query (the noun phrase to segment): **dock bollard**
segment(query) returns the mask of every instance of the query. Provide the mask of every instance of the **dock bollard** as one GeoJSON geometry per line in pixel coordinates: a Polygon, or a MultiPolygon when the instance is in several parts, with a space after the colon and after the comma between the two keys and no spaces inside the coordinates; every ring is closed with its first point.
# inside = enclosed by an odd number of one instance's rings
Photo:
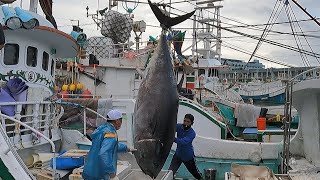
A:
{"type": "Polygon", "coordinates": [[[211,169],[204,169],[204,174],[205,178],[203,179],[208,180],[215,180],[216,178],[216,169],[215,169],[209,168],[211,169]]]}

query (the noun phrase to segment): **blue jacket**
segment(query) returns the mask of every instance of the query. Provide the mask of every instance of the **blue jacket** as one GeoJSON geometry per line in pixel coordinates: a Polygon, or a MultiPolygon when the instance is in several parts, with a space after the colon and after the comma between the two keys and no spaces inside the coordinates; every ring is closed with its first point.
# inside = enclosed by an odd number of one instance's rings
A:
{"type": "Polygon", "coordinates": [[[92,140],[92,145],[85,163],[83,174],[83,178],[86,180],[99,180],[103,179],[108,180],[109,178],[108,174],[116,173],[117,169],[117,152],[127,152],[127,146],[124,144],[118,142],[117,134],[116,130],[113,125],[107,122],[97,128],[91,136],[92,140]]]}
{"type": "Polygon", "coordinates": [[[195,131],[191,128],[187,130],[184,130],[183,128],[183,124],[178,124],[176,125],[177,139],[176,137],[174,141],[177,145],[176,154],[182,161],[188,161],[193,159],[194,157],[194,151],[192,143],[196,135],[195,131]]]}

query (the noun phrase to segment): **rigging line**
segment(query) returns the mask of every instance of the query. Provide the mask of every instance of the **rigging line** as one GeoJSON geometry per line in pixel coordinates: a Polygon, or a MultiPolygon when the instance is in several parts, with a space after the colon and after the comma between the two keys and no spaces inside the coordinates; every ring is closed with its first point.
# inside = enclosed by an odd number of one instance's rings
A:
{"type": "MultiPolygon", "coordinates": [[[[242,28],[251,27],[264,26],[269,24],[248,24],[250,25],[242,26],[238,25],[234,25],[227,28],[242,28]]],[[[287,24],[291,22],[285,21],[283,22],[276,22],[271,24],[278,25],[287,24]]],[[[301,19],[303,20],[298,20],[292,22],[305,22],[313,20],[311,19],[301,19]]],[[[316,18],[316,19],[320,19],[320,18],[316,18]]]]}
{"type": "MultiPolygon", "coordinates": [[[[293,9],[289,9],[291,10],[291,14],[292,14],[290,17],[292,21],[293,17],[296,18],[294,13],[293,9]]],[[[304,57],[309,66],[311,66],[311,64],[307,56],[305,55],[304,57]]],[[[301,41],[299,37],[297,37],[299,44],[300,42],[300,46],[303,50],[303,46],[301,41]]],[[[293,23],[292,26],[293,24],[293,30],[296,32],[298,32],[296,26],[295,27],[293,23]]],[[[301,33],[303,33],[303,31],[299,24],[297,24],[300,29],[301,33]]],[[[311,52],[312,52],[314,53],[313,49],[311,47],[311,52]]],[[[307,39],[305,37],[305,41],[308,43],[307,39]]],[[[291,7],[290,5],[289,7],[291,7]]]]}
{"type": "MultiPolygon", "coordinates": [[[[307,44],[311,51],[312,52],[314,53],[314,51],[306,37],[304,37],[305,40],[307,44]]],[[[290,6],[291,11],[295,19],[297,19],[295,14],[292,8],[291,4],[289,4],[290,6]]],[[[297,21],[297,24],[302,34],[304,35],[304,33],[299,23],[297,21]]],[[[320,64],[319,59],[320,58],[315,57],[318,63],[320,64]]]]}
{"type": "Polygon", "coordinates": [[[162,28],[160,26],[152,25],[145,25],[151,27],[162,28]]]}
{"type": "MultiPolygon", "coordinates": [[[[271,24],[268,29],[266,33],[263,37],[265,39],[267,36],[267,34],[268,36],[273,26],[273,24],[271,24]]],[[[278,19],[283,9],[283,7],[282,7],[279,13],[278,12],[278,16],[273,20],[276,21],[278,19]]],[[[260,48],[260,47],[262,44],[262,42],[260,43],[258,48],[260,48]]],[[[280,5],[280,2],[279,5],[277,9],[277,11],[280,5]]]]}
{"type": "MultiPolygon", "coordinates": [[[[255,57],[259,58],[266,61],[281,65],[288,67],[295,67],[295,66],[282,62],[281,62],[274,60],[271,59],[266,57],[260,56],[262,55],[255,54],[255,57]]],[[[226,42],[223,42],[222,46],[223,44],[223,46],[234,50],[242,53],[250,55],[252,53],[248,52],[245,52],[248,50],[245,50],[236,46],[235,47],[231,47],[232,46],[235,46],[229,43],[228,42],[227,44],[230,44],[226,46],[226,42]],[[230,45],[232,45],[230,46],[229,46],[230,45]]]]}
{"type": "MultiPolygon", "coordinates": [[[[255,57],[264,58],[266,60],[267,58],[268,62],[270,59],[270,63],[272,61],[274,63],[284,65],[289,67],[290,66],[294,67],[293,66],[284,62],[273,60],[270,58],[257,54],[255,54],[255,57]]],[[[242,50],[240,51],[246,54],[251,55],[251,54],[252,53],[247,50],[232,44],[225,41],[224,42],[224,43],[229,45],[230,46],[234,46],[232,47],[242,50]]]]}
{"type": "MultiPolygon", "coordinates": [[[[270,34],[270,33],[268,34],[269,36],[274,35],[293,35],[292,33],[287,32],[271,31],[273,30],[269,31],[274,34],[270,34]]],[[[313,38],[320,38],[320,36],[316,35],[301,34],[297,33],[294,35],[298,36],[308,37],[313,38]]],[[[203,29],[201,28],[181,27],[177,28],[171,28],[174,29],[179,29],[177,30],[186,29],[184,30],[193,29],[203,29]]],[[[226,38],[242,37],[244,36],[230,36],[228,37],[223,37],[226,38]]],[[[162,28],[158,26],[149,25],[146,26],[158,27],[156,28],[162,28]]],[[[307,32],[314,32],[312,31],[304,31],[307,32]]],[[[253,35],[256,36],[260,36],[258,35],[253,35]]]]}
{"type": "MultiPolygon", "coordinates": [[[[217,15],[220,17],[228,20],[233,21],[237,23],[242,24],[248,26],[250,25],[245,23],[244,23],[237,20],[236,20],[223,16],[220,14],[221,15],[217,15]]],[[[186,12],[179,9],[173,7],[169,5],[166,5],[173,9],[177,10],[178,11],[184,12],[184,13],[186,12]]],[[[120,0],[118,1],[132,2],[136,3],[136,1],[130,0],[120,0]]],[[[201,7],[197,5],[190,2],[191,1],[185,1],[192,5],[196,7],[201,7]]],[[[206,9],[203,9],[206,11],[210,13],[214,14],[214,12],[212,12],[206,9]]],[[[143,4],[149,4],[146,2],[137,2],[143,4]]],[[[222,22],[224,24],[235,25],[233,24],[222,22]]],[[[262,28],[258,28],[259,30],[263,30],[262,28]]],[[[271,32],[275,32],[277,31],[273,31],[271,32]]]]}
{"type": "Polygon", "coordinates": [[[312,21],[315,21],[320,27],[320,24],[311,14],[306,11],[306,9],[301,6],[296,0],[292,0],[297,6],[311,18],[314,20],[312,21]]]}
{"type": "MultiPolygon", "coordinates": [[[[294,67],[294,66],[279,62],[275,61],[272,60],[261,56],[256,54],[255,57],[259,58],[259,59],[274,63],[275,64],[284,65],[282,66],[290,67],[294,67]]],[[[250,55],[251,53],[243,51],[239,49],[229,46],[228,46],[224,44],[221,46],[223,46],[230,49],[237,51],[244,54],[250,55]]]]}
{"type": "MultiPolygon", "coordinates": [[[[217,16],[220,16],[218,17],[224,18],[228,20],[236,22],[240,24],[246,25],[248,26],[249,24],[244,23],[237,20],[231,19],[232,18],[228,18],[224,16],[221,15],[221,14],[217,16]]],[[[171,8],[176,10],[179,11],[186,13],[186,12],[176,8],[170,6],[171,8]]],[[[201,7],[199,6],[194,4],[188,1],[185,1],[196,7],[201,7]]],[[[131,2],[135,2],[137,1],[125,0],[120,0],[119,1],[131,2]]],[[[277,31],[272,31],[270,32],[275,32],[281,34],[287,34],[285,33],[281,33],[277,31]]],[[[255,28],[257,29],[252,29],[255,30],[264,30],[261,28],[255,28]]],[[[146,2],[137,2],[143,4],[149,4],[146,2]]],[[[214,14],[214,13],[206,9],[204,9],[204,10],[214,14]]],[[[222,22],[224,24],[235,25],[233,24],[222,22]]],[[[291,33],[290,35],[292,35],[291,33]]]]}
{"type": "MultiPolygon", "coordinates": [[[[221,15],[218,15],[219,17],[224,18],[228,20],[230,20],[241,24],[248,25],[248,24],[241,22],[237,20],[234,20],[230,18],[225,17],[221,15]]],[[[254,28],[249,28],[247,29],[260,30],[264,30],[261,28],[256,27],[254,28]]],[[[171,8],[181,12],[187,13],[186,12],[176,8],[172,7],[171,8]]],[[[288,33],[284,33],[276,31],[270,31],[273,32],[281,34],[286,34],[288,33]]],[[[187,3],[191,3],[189,4],[193,5],[197,7],[201,7],[190,2],[187,3]]],[[[210,13],[214,14],[216,14],[206,9],[203,9],[206,11],[210,13]]],[[[221,23],[226,24],[233,25],[233,24],[223,22],[221,23]]],[[[292,35],[291,33],[290,35],[292,35]]]]}
{"type": "MultiPolygon", "coordinates": [[[[297,48],[295,47],[290,46],[285,44],[280,43],[266,39],[263,39],[261,40],[267,43],[281,47],[287,49],[294,51],[299,52],[297,48]]],[[[237,31],[231,30],[232,29],[227,29],[223,27],[218,27],[220,28],[227,31],[238,34],[243,35],[243,36],[258,40],[261,38],[254,36],[247,34],[237,31]]],[[[320,54],[314,53],[314,54],[308,51],[304,50],[303,49],[303,53],[307,54],[311,56],[315,56],[320,57],[320,54]]],[[[215,26],[214,24],[213,26],[215,26]]]]}
{"type": "MultiPolygon", "coordinates": [[[[238,35],[240,36],[224,36],[220,38],[229,39],[235,39],[239,41],[240,40],[243,38],[248,38],[243,36],[242,36],[238,35]]],[[[283,38],[279,38],[275,37],[275,38],[268,39],[271,40],[289,40],[291,39],[283,38]]],[[[274,34],[269,34],[269,36],[278,36],[280,35],[274,34]]],[[[256,36],[260,36],[258,35],[253,35],[256,36]]],[[[320,36],[318,37],[319,39],[320,37],[320,36]]],[[[186,39],[188,39],[187,37],[186,39]]]]}
{"type": "MultiPolygon", "coordinates": [[[[213,24],[205,23],[203,24],[209,24],[207,25],[212,26],[216,28],[220,28],[220,29],[228,31],[234,33],[238,34],[258,40],[261,38],[244,33],[230,29],[229,29],[219,26],[213,24]]],[[[299,52],[299,50],[295,47],[280,43],[266,39],[262,39],[264,42],[277,46],[294,51],[299,52]]],[[[320,54],[316,53],[313,54],[312,52],[306,50],[302,50],[303,52],[304,53],[310,56],[316,57],[314,56],[320,57],[320,54]]],[[[198,22],[200,21],[196,20],[197,22],[202,23],[204,22],[198,22]]],[[[193,18],[188,18],[191,20],[193,20],[193,18]]],[[[174,13],[173,13],[171,14],[178,15],[174,13]]]]}
{"type": "MultiPolygon", "coordinates": [[[[296,44],[300,52],[299,52],[303,63],[305,66],[310,67],[310,64],[309,64],[307,59],[304,59],[307,57],[303,56],[302,52],[301,54],[301,49],[299,43],[301,43],[300,41],[298,42],[297,38],[294,34],[293,38],[294,37],[296,44]]],[[[290,13],[288,12],[289,8],[288,10],[288,4],[286,8],[285,7],[286,11],[286,14],[288,18],[289,21],[291,21],[290,13]]],[[[292,32],[295,33],[292,23],[289,24],[292,32]]]]}
{"type": "MultiPolygon", "coordinates": [[[[277,31],[271,30],[269,30],[270,32],[280,34],[289,35],[293,35],[292,33],[284,32],[277,31]]],[[[263,31],[263,29],[259,28],[249,27],[245,27],[248,29],[258,31],[263,31]]],[[[305,35],[297,34],[295,35],[310,37],[316,37],[314,38],[320,37],[320,36],[312,35],[305,35]]],[[[307,31],[310,32],[320,32],[318,31],[307,31]]],[[[225,23],[223,24],[227,24],[229,23],[225,23]]]]}
{"type": "MultiPolygon", "coordinates": [[[[307,57],[305,56],[300,52],[299,54],[300,54],[302,61],[306,62],[305,63],[305,66],[310,67],[310,63],[307,57]]],[[[301,44],[302,46],[302,44],[299,38],[298,39],[295,35],[293,36],[297,46],[301,51],[302,47],[301,44]]],[[[291,21],[292,20],[290,14],[288,7],[288,5],[286,9],[288,19],[291,21]]],[[[296,31],[296,30],[292,23],[291,22],[290,27],[292,32],[295,33],[296,31]]]]}
{"type": "Polygon", "coordinates": [[[184,0],[180,1],[173,2],[170,4],[175,4],[188,2],[193,1],[198,1],[196,0],[184,0]]]}
{"type": "MultiPolygon", "coordinates": [[[[233,21],[237,23],[245,25],[250,25],[237,20],[234,20],[234,19],[223,16],[220,14],[218,15],[216,16],[220,16],[218,17],[223,18],[228,20],[233,21]]],[[[196,7],[201,8],[201,7],[188,1],[188,3],[196,7]]],[[[205,9],[203,10],[209,12],[207,13],[215,14],[215,13],[207,9],[205,9]]],[[[182,12],[187,13],[179,9],[172,7],[172,8],[182,12]]],[[[229,23],[221,22],[224,24],[228,24],[229,23]]],[[[260,28],[258,29],[262,30],[262,28],[260,28]]],[[[230,24],[228,25],[232,25],[234,24],[230,24]]]]}
{"type": "MultiPolygon", "coordinates": [[[[273,26],[273,24],[269,25],[271,26],[268,30],[268,31],[264,37],[265,39],[267,36],[270,32],[273,26]]],[[[278,15],[274,21],[276,21],[279,17],[284,7],[283,5],[279,13],[278,14],[278,15]]]]}
{"type": "MultiPolygon", "coordinates": [[[[263,42],[262,39],[266,38],[269,32],[270,32],[268,28],[269,28],[269,26],[271,30],[272,26],[270,27],[270,25],[267,25],[264,30],[257,44],[248,61],[244,67],[244,69],[246,68],[248,64],[252,59],[254,55],[258,50],[260,46],[261,46],[263,42]]],[[[275,17],[280,5],[278,7],[278,4],[279,0],[277,0],[275,5],[274,6],[270,16],[268,20],[267,24],[270,24],[271,20],[275,17]]]]}

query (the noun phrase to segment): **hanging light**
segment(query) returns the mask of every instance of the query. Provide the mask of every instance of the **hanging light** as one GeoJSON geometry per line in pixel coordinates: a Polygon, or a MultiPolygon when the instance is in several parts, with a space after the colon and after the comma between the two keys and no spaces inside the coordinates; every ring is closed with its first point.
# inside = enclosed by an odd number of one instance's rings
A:
{"type": "Polygon", "coordinates": [[[23,27],[26,29],[31,29],[37,26],[38,26],[39,23],[38,20],[29,13],[26,11],[18,7],[13,8],[15,9],[17,15],[18,15],[22,22],[23,27]]]}
{"type": "Polygon", "coordinates": [[[11,11],[9,7],[5,6],[2,6],[2,10],[5,17],[4,20],[5,24],[8,28],[13,30],[16,29],[20,28],[22,25],[21,21],[16,15],[16,14],[11,11]]]}

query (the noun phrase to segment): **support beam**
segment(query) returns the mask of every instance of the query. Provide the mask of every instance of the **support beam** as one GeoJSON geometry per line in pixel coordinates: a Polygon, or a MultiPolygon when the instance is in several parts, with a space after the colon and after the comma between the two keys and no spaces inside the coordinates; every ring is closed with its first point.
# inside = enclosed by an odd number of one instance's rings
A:
{"type": "Polygon", "coordinates": [[[222,0],[208,0],[206,1],[196,2],[196,5],[198,5],[210,3],[221,1],[224,1],[222,0]]]}

